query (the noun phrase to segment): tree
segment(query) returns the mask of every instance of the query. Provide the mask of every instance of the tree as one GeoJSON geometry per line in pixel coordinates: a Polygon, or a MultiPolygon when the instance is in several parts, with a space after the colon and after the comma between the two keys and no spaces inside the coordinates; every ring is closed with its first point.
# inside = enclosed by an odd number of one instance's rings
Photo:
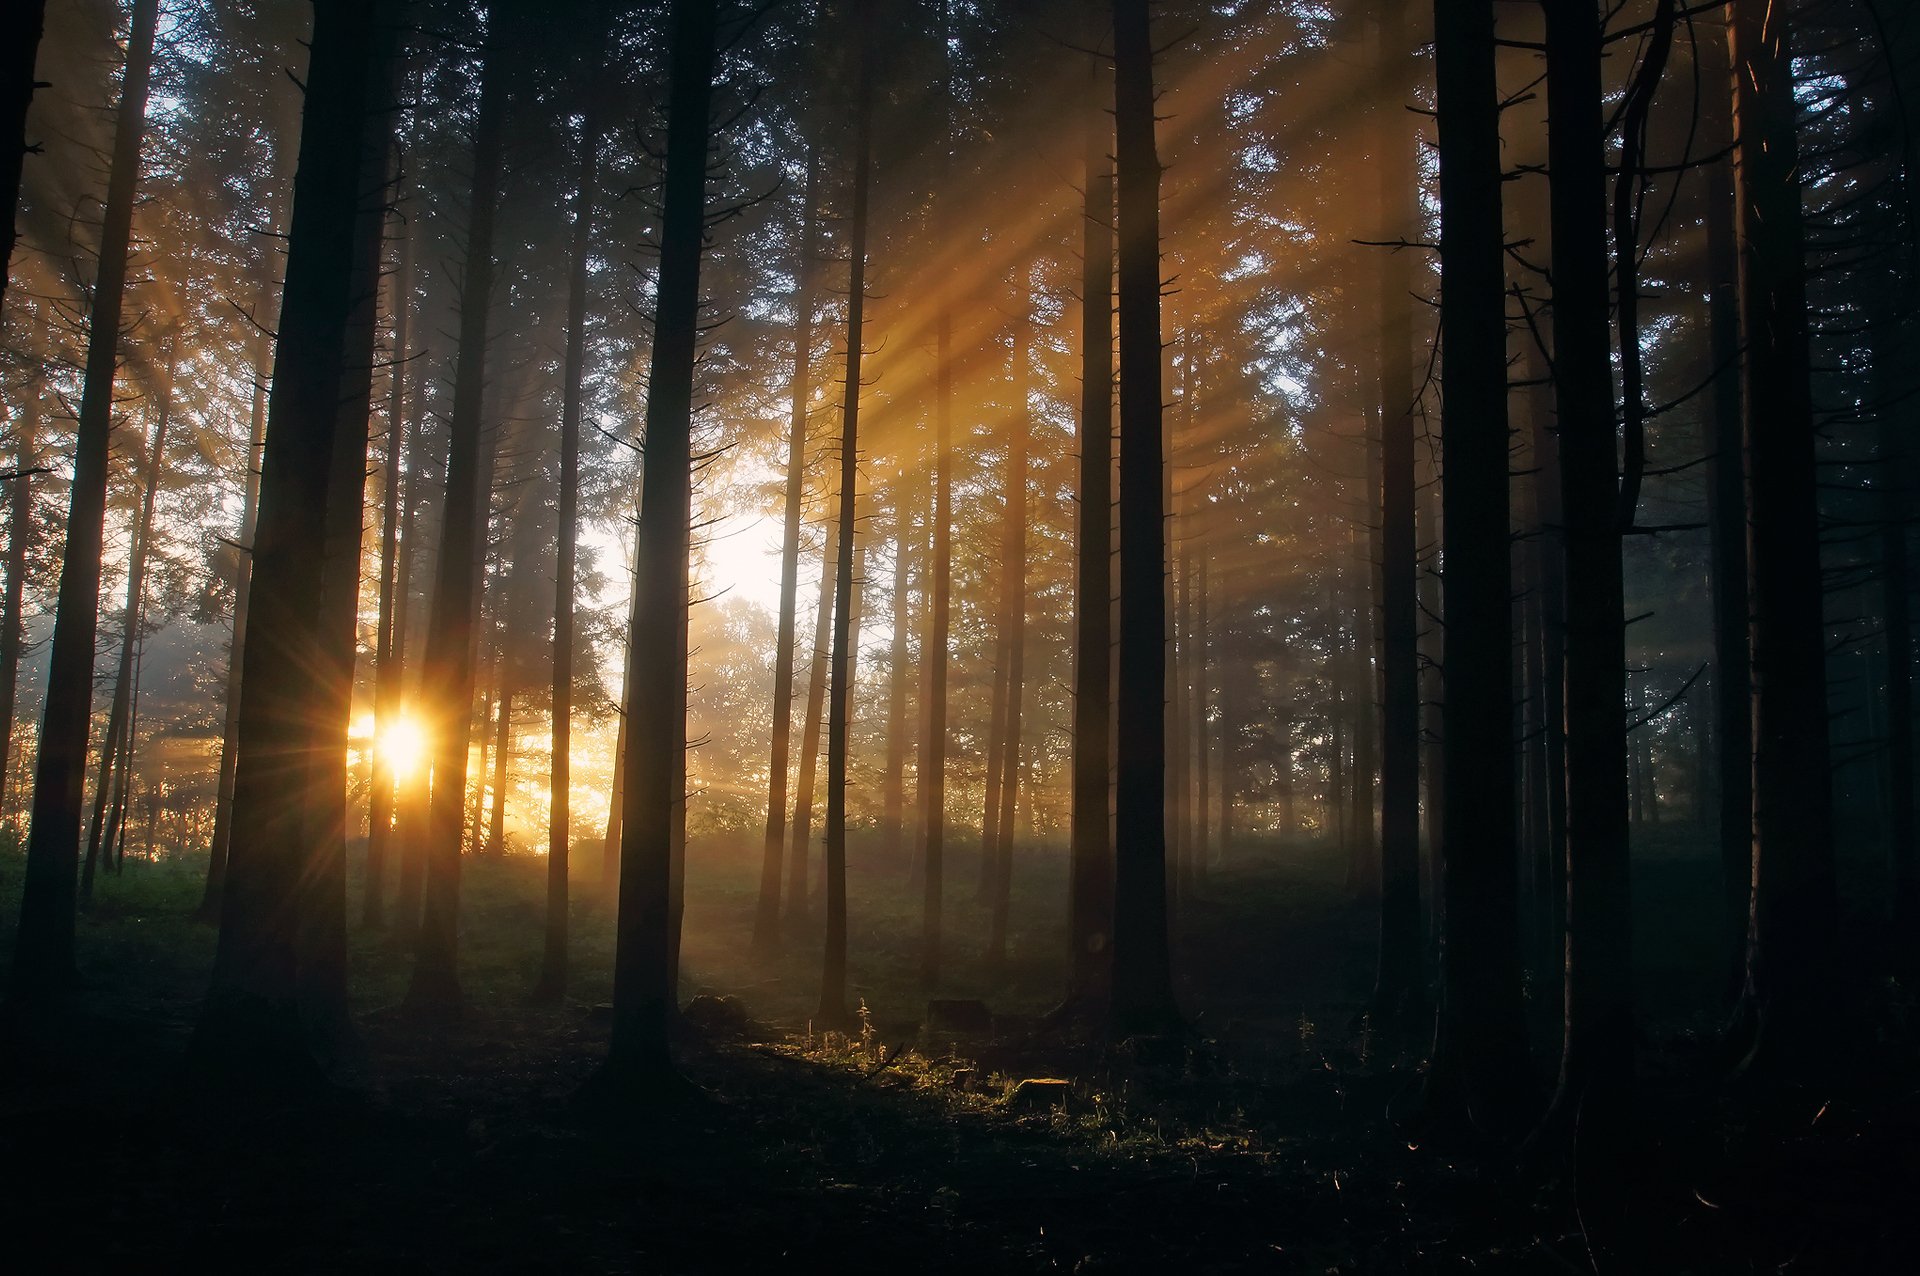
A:
{"type": "Polygon", "coordinates": [[[1796,106],[1789,41],[1795,21],[1763,0],[1732,0],[1730,22],[1742,325],[1753,740],[1752,900],[1743,1004],[1737,1037],[1745,1047],[1745,1065],[1755,1076],[1791,1079],[1809,1074],[1825,1045],[1837,918],[1818,505],[1796,106]]]}
{"type": "Polygon", "coordinates": [[[1445,557],[1444,850],[1440,868],[1444,915],[1440,1009],[1428,1093],[1437,1111],[1465,1112],[1487,1130],[1518,1133],[1529,1091],[1518,947],[1514,821],[1506,351],[1500,145],[1492,4],[1435,4],[1435,47],[1441,212],[1441,298],[1445,557]]]}
{"type": "Polygon", "coordinates": [[[135,0],[118,110],[89,320],[85,377],[78,422],[67,530],[35,776],[25,874],[9,994],[22,1002],[61,994],[75,977],[74,935],[77,865],[89,727],[114,390],[134,205],[158,17],[158,0],[135,0]]]}
{"type": "Polygon", "coordinates": [[[4,207],[5,225],[0,231],[0,302],[4,301],[13,250],[17,237],[15,210],[18,204],[25,155],[34,148],[26,139],[26,121],[37,84],[35,76],[36,58],[44,26],[45,0],[23,0],[8,17],[7,24],[15,33],[5,59],[0,61],[0,206],[4,207]]]}
{"type": "Polygon", "coordinates": [[[1118,221],[1120,618],[1118,640],[1118,750],[1111,1030],[1115,1036],[1162,1032],[1177,1026],[1167,928],[1165,793],[1165,634],[1161,348],[1159,313],[1159,160],[1156,152],[1151,32],[1147,0],[1114,0],[1116,180],[1118,221]]]}
{"type": "Polygon", "coordinates": [[[636,600],[627,671],[627,752],[611,1042],[598,1084],[654,1086],[673,1073],[667,1026],[675,1004],[670,912],[672,846],[680,734],[668,724],[686,711],[686,565],[689,547],[691,431],[712,90],[718,26],[714,0],[674,0],[669,12],[667,136],[653,345],[646,414],[646,459],[643,476],[636,600]]]}
{"type": "Polygon", "coordinates": [[[800,522],[804,489],[805,441],[809,399],[813,326],[813,275],[815,228],[818,215],[818,154],[809,145],[802,201],[802,220],[796,265],[794,363],[784,502],[780,606],[773,686],[773,721],[768,800],[761,875],[753,938],[756,951],[769,955],[779,939],[781,872],[786,830],[787,780],[791,734],[800,522]]]}
{"type": "Polygon", "coordinates": [[[191,1057],[198,1071],[260,1087],[312,1078],[314,1065],[299,1011],[302,938],[311,901],[308,883],[320,859],[312,816],[327,769],[315,755],[326,739],[316,728],[323,702],[312,675],[326,660],[325,557],[315,551],[326,539],[353,309],[356,249],[361,247],[363,142],[373,120],[368,108],[393,14],[383,0],[346,0],[316,7],[287,254],[287,267],[263,455],[259,519],[252,557],[254,580],[236,758],[233,836],[210,990],[194,1034],[191,1057]]]}
{"type": "Polygon", "coordinates": [[[1112,655],[1113,179],[1109,159],[1110,127],[1104,106],[1101,63],[1091,58],[1090,101],[1085,110],[1085,194],[1082,220],[1081,389],[1078,423],[1079,460],[1076,541],[1072,787],[1069,880],[1069,980],[1064,1009],[1086,1008],[1102,1016],[1109,991],[1113,915],[1112,740],[1110,736],[1112,655]]]}
{"type": "Polygon", "coordinates": [[[15,461],[16,477],[7,484],[9,515],[5,592],[0,605],[0,792],[4,792],[13,761],[12,736],[22,645],[22,622],[28,551],[35,537],[32,474],[38,455],[38,429],[44,378],[34,375],[20,391],[15,421],[16,444],[15,461]]]}

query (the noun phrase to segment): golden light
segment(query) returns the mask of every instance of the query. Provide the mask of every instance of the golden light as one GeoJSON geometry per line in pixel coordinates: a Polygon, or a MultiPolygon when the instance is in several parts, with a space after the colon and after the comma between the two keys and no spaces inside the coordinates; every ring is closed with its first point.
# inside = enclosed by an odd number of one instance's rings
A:
{"type": "Polygon", "coordinates": [[[379,758],[397,779],[405,779],[414,773],[426,760],[427,744],[425,733],[413,719],[403,716],[378,731],[374,744],[379,758]]]}

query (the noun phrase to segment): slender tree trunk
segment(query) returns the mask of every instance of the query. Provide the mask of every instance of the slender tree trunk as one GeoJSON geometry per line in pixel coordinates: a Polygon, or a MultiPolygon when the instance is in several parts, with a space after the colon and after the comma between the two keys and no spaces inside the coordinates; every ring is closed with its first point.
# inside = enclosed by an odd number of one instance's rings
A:
{"type": "Polygon", "coordinates": [[[826,706],[831,633],[835,562],[838,555],[838,519],[830,524],[823,547],[822,569],[800,757],[796,782],[796,797],[791,836],[785,920],[789,930],[797,929],[809,914],[808,872],[813,811],[822,724],[826,706]]]}
{"type": "MultiPolygon", "coordinates": [[[[395,841],[400,852],[393,910],[395,939],[410,948],[416,937],[421,911],[424,876],[424,840],[430,771],[426,756],[412,758],[407,774],[398,780],[395,801],[395,841]]],[[[422,472],[425,467],[423,421],[426,396],[416,393],[411,400],[408,434],[414,440],[405,480],[394,638],[395,657],[412,670],[413,690],[405,692],[410,702],[417,699],[419,649],[411,644],[412,584],[415,576],[417,533],[422,472]]],[[[410,707],[406,717],[418,734],[410,707]]]]}
{"type": "MultiPolygon", "coordinates": [[[[159,0],[136,0],[116,125],[89,322],[87,359],[79,414],[67,530],[39,745],[10,996],[20,1001],[62,995],[75,977],[74,934],[77,866],[89,727],[115,376],[134,198],[138,181],[159,0]]],[[[12,204],[8,204],[7,229],[12,234],[12,204]]]]}
{"type": "Polygon", "coordinates": [[[395,777],[387,739],[400,717],[404,661],[400,645],[405,631],[397,626],[400,595],[404,595],[404,583],[396,580],[401,514],[401,467],[406,441],[406,381],[413,253],[412,235],[400,234],[398,260],[388,288],[393,327],[387,406],[387,442],[382,489],[382,531],[378,587],[379,597],[375,649],[375,734],[373,742],[363,922],[374,929],[385,924],[385,886],[392,839],[395,777]]]}
{"type": "Polygon", "coordinates": [[[686,677],[685,638],[694,365],[698,332],[701,250],[717,20],[714,0],[673,0],[669,21],[670,84],[659,267],[647,412],[635,615],[627,677],[628,752],[616,945],[612,1038],[603,1077],[653,1084],[672,1072],[667,1028],[675,1003],[671,946],[672,845],[682,733],[667,726],[685,714],[686,677]]]}
{"type": "Polygon", "coordinates": [[[1445,908],[1441,1007],[1428,1094],[1438,1110],[1467,1113],[1480,1127],[1507,1134],[1518,1130],[1528,1099],[1528,1067],[1518,948],[1514,816],[1506,346],[1500,147],[1492,4],[1487,0],[1437,2],[1435,52],[1440,166],[1446,552],[1444,729],[1446,830],[1442,874],[1445,908]]]}
{"type": "MultiPolygon", "coordinates": [[[[864,24],[856,39],[856,104],[854,169],[849,248],[851,271],[849,286],[846,369],[841,442],[834,621],[827,757],[825,946],[821,995],[817,1016],[826,1026],[843,1027],[849,1020],[847,1005],[846,796],[854,645],[857,641],[854,556],[858,486],[858,442],[870,173],[872,75],[864,24]]],[[[865,18],[864,3],[856,11],[865,18]]]]}
{"type": "Polygon", "coordinates": [[[795,651],[799,540],[804,489],[806,432],[811,383],[814,242],[818,215],[818,154],[808,147],[795,292],[795,351],[784,509],[780,608],[775,658],[772,733],[768,799],[760,885],[753,938],[754,951],[766,956],[776,949],[780,937],[781,871],[785,839],[795,651]]]}
{"type": "Polygon", "coordinates": [[[1154,137],[1154,98],[1149,7],[1146,0],[1114,0],[1116,161],[1119,240],[1120,512],[1120,594],[1115,909],[1111,1029],[1115,1036],[1166,1031],[1179,1022],[1172,989],[1166,899],[1165,716],[1166,605],[1162,499],[1165,461],[1162,445],[1159,231],[1160,168],[1154,137]]]}
{"type": "Polygon", "coordinates": [[[1112,943],[1114,939],[1114,816],[1111,809],[1115,743],[1110,726],[1114,669],[1114,176],[1102,60],[1091,57],[1085,111],[1085,208],[1081,214],[1081,400],[1079,404],[1079,518],[1073,537],[1073,787],[1068,863],[1068,995],[1063,1009],[1104,1017],[1112,986],[1112,943]]]}
{"type": "Polygon", "coordinates": [[[909,541],[913,534],[913,520],[910,502],[913,489],[908,480],[909,464],[903,457],[893,481],[894,558],[890,608],[893,628],[889,660],[887,718],[887,751],[882,786],[881,858],[889,865],[900,863],[904,841],[905,784],[904,773],[908,743],[907,721],[910,673],[908,666],[910,564],[909,541]]]}
{"type": "Polygon", "coordinates": [[[363,135],[375,126],[367,109],[371,87],[382,78],[383,35],[394,15],[382,0],[355,0],[316,8],[288,250],[286,280],[262,465],[259,523],[253,547],[254,586],[244,668],[235,783],[234,830],[212,981],[189,1055],[200,1072],[256,1086],[313,1078],[313,1060],[298,1017],[300,942],[310,898],[306,886],[319,860],[309,821],[319,739],[313,725],[322,707],[312,674],[325,661],[324,558],[313,550],[325,542],[333,461],[349,355],[363,135]]]}
{"type": "Polygon", "coordinates": [[[511,710],[513,691],[509,681],[512,662],[504,657],[501,662],[501,681],[496,723],[488,832],[484,846],[485,853],[499,856],[505,853],[505,818],[507,786],[509,769],[508,758],[511,733],[511,710]]]}
{"type": "Polygon", "coordinates": [[[1012,354],[1015,409],[1010,419],[1007,500],[1008,504],[1004,562],[1007,574],[1003,626],[1007,635],[1008,679],[1000,804],[995,823],[997,836],[993,854],[988,955],[989,971],[997,978],[1005,971],[1017,800],[1022,762],[1022,709],[1026,639],[1027,589],[1028,455],[1030,424],[1027,404],[1030,360],[1024,315],[1017,317],[1012,354]]]}
{"type": "MultiPolygon", "coordinates": [[[[1897,977],[1909,981],[1920,969],[1920,864],[1916,863],[1916,809],[1912,681],[1913,635],[1911,608],[1912,573],[1908,540],[1916,470],[1910,443],[1904,439],[1889,396],[1883,393],[1879,433],[1879,459],[1888,472],[1881,479],[1881,563],[1886,653],[1889,823],[1887,840],[1890,932],[1894,946],[1892,969],[1897,977]]],[[[1890,387],[1900,373],[1890,366],[1882,383],[1890,387]]]]}
{"type": "MultiPolygon", "coordinates": [[[[1752,880],[1753,832],[1753,728],[1748,619],[1747,504],[1742,430],[1740,252],[1737,238],[1733,162],[1729,157],[1706,167],[1705,176],[1710,359],[1713,371],[1708,429],[1712,456],[1706,486],[1712,567],[1714,736],[1716,743],[1717,839],[1722,869],[1723,941],[1728,997],[1737,997],[1744,981],[1752,880]]],[[[1696,44],[1703,85],[1702,146],[1709,149],[1732,145],[1731,70],[1726,42],[1711,32],[1696,44]]]]}
{"type": "Polygon", "coordinates": [[[595,33],[594,65],[583,114],[570,253],[566,341],[563,359],[561,454],[554,605],[547,890],[542,968],[535,995],[554,1002],[564,995],[568,979],[569,939],[568,899],[571,840],[571,723],[573,703],[580,445],[589,297],[589,263],[594,241],[594,214],[599,192],[599,166],[609,30],[595,33]]]}
{"type": "Polygon", "coordinates": [[[43,378],[36,375],[21,389],[15,423],[17,477],[8,485],[9,523],[4,602],[0,604],[0,817],[11,813],[4,796],[9,791],[15,757],[12,748],[18,677],[23,642],[22,625],[27,553],[34,538],[34,498],[31,473],[38,459],[38,431],[43,378]]]}
{"type": "MultiPolygon", "coordinates": [[[[1395,1028],[1409,1023],[1423,994],[1419,829],[1420,779],[1420,682],[1415,458],[1416,422],[1412,339],[1413,273],[1410,253],[1395,250],[1384,260],[1380,274],[1380,327],[1381,481],[1380,494],[1382,681],[1380,948],[1373,1002],[1374,1013],[1395,1028]]],[[[1417,191],[1406,175],[1410,145],[1401,104],[1409,87],[1411,42],[1405,0],[1389,0],[1381,19],[1380,58],[1388,99],[1379,109],[1380,151],[1376,158],[1382,241],[1414,239],[1417,191]]]]}
{"type": "Polygon", "coordinates": [[[1210,571],[1207,560],[1207,548],[1203,542],[1195,551],[1197,578],[1195,587],[1194,646],[1190,666],[1193,683],[1193,728],[1195,755],[1195,870],[1198,880],[1204,885],[1210,868],[1211,854],[1211,815],[1212,803],[1211,740],[1208,728],[1212,698],[1210,616],[1208,587],[1210,571]]]}
{"type": "MultiPolygon", "coordinates": [[[[1633,1067],[1624,603],[1621,546],[1630,508],[1623,508],[1616,448],[1613,381],[1609,351],[1605,132],[1600,11],[1590,0],[1550,0],[1545,6],[1547,46],[1556,406],[1565,578],[1580,585],[1566,596],[1564,706],[1567,813],[1567,896],[1563,1046],[1558,1089],[1544,1130],[1550,1138],[1572,1138],[1576,1120],[1583,1141],[1614,1147],[1627,1119],[1633,1067]]],[[[1631,185],[1634,174],[1623,172],[1614,181],[1631,185]]]]}
{"type": "Polygon", "coordinates": [[[1000,596],[994,646],[994,662],[983,788],[984,794],[978,877],[975,894],[976,903],[987,903],[991,897],[993,872],[999,841],[999,823],[1002,787],[1004,783],[1010,662],[1010,627],[1007,620],[1013,563],[1005,557],[1007,530],[1010,526],[1010,510],[1004,510],[1002,520],[1002,558],[999,587],[1000,596]]]}
{"type": "Polygon", "coordinates": [[[104,846],[110,857],[115,843],[108,834],[108,807],[114,791],[115,767],[119,764],[124,744],[131,739],[128,723],[136,652],[140,639],[138,622],[144,597],[145,570],[153,528],[153,518],[170,419],[174,368],[173,338],[168,337],[162,359],[165,366],[158,389],[154,429],[142,483],[142,505],[131,538],[122,641],[106,733],[97,770],[93,818],[81,874],[79,904],[83,909],[91,904],[96,862],[104,846]]]}
{"type": "Polygon", "coordinates": [[[421,680],[423,727],[431,743],[432,771],[423,852],[425,864],[423,907],[407,1004],[419,1011],[456,1011],[461,1001],[457,956],[461,839],[468,772],[474,689],[473,641],[478,622],[478,592],[474,562],[483,543],[487,501],[482,415],[488,324],[494,282],[493,239],[499,193],[508,54],[501,30],[488,31],[476,126],[450,430],[447,488],[421,680]]]}
{"type": "Polygon", "coordinates": [[[26,136],[26,121],[36,86],[35,65],[44,25],[45,0],[21,0],[8,16],[7,25],[15,34],[9,50],[0,62],[0,199],[4,212],[4,225],[0,227],[0,303],[3,303],[12,252],[16,242],[16,212],[25,158],[30,146],[26,136]]]}
{"type": "Polygon", "coordinates": [[[1733,0],[1730,32],[1743,329],[1751,670],[1754,730],[1752,899],[1743,1019],[1751,1027],[1748,1068],[1788,1077],[1811,1070],[1825,1047],[1837,917],[1817,491],[1796,105],[1788,40],[1792,19],[1763,0],[1733,0]]]}

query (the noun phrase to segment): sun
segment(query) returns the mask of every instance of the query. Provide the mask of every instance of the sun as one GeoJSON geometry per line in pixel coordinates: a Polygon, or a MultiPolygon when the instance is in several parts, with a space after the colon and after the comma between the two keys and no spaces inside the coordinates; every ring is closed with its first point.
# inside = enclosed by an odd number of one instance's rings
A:
{"type": "Polygon", "coordinates": [[[412,775],[424,763],[426,755],[426,737],[419,724],[409,717],[403,715],[377,732],[375,747],[381,760],[397,779],[404,779],[412,775]]]}

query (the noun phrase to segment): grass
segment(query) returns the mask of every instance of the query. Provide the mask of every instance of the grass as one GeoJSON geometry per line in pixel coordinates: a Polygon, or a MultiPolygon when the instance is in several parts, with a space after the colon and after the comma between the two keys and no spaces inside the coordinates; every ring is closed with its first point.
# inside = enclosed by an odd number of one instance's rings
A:
{"type": "MultiPolygon", "coordinates": [[[[918,892],[856,842],[850,884],[851,997],[865,1008],[862,1028],[832,1035],[815,1028],[819,932],[800,925],[772,963],[747,952],[757,868],[751,848],[696,848],[689,870],[682,991],[738,999],[683,1035],[681,1065],[709,1098],[631,1125],[580,1112],[569,1099],[604,1054],[612,923],[591,895],[574,905],[574,978],[565,1005],[532,1004],[542,933],[543,861],[529,857],[467,861],[460,961],[468,1009],[456,1022],[426,1026],[398,1014],[410,962],[385,933],[353,928],[351,972],[368,1081],[349,1103],[318,1112],[242,1110],[191,1087],[180,1062],[212,956],[213,930],[190,921],[204,866],[192,857],[137,863],[101,882],[79,934],[84,980],[72,1063],[59,1077],[0,1081],[0,1163],[29,1171],[6,1205],[57,1245],[20,1270],[427,1270],[736,1271],[761,1262],[806,1270],[1587,1271],[1595,1267],[1570,1197],[1527,1187],[1500,1166],[1427,1141],[1417,1122],[1418,1064],[1380,1046],[1360,1014],[1372,975],[1371,913],[1343,899],[1338,859],[1310,846],[1263,847],[1219,869],[1178,915],[1180,988],[1197,1040],[1171,1055],[1040,1031],[1034,1021],[1060,990],[1064,872],[1056,857],[1020,858],[1005,977],[990,977],[968,856],[949,877],[947,995],[985,997],[1001,1020],[991,1038],[926,1034],[917,972],[918,892]],[[1064,1102],[1025,1103],[1017,1083],[1041,1076],[1067,1080],[1064,1102]]],[[[1916,1187],[1914,1102],[1880,1078],[1836,1094],[1817,1124],[1789,1131],[1756,1128],[1709,1099],[1687,1031],[1713,987],[1705,976],[1672,991],[1649,1046],[1648,1125],[1661,1139],[1641,1188],[1642,1263],[1602,1270],[1842,1269],[1877,1270],[1898,1250],[1893,1205],[1916,1187]]],[[[1662,986],[1692,969],[1699,941],[1685,924],[1714,880],[1680,855],[1648,867],[1647,978],[1662,986]]],[[[0,953],[9,953],[22,863],[0,847],[0,953]]],[[[1898,1033],[1881,1057],[1910,1058],[1898,1033]]]]}

